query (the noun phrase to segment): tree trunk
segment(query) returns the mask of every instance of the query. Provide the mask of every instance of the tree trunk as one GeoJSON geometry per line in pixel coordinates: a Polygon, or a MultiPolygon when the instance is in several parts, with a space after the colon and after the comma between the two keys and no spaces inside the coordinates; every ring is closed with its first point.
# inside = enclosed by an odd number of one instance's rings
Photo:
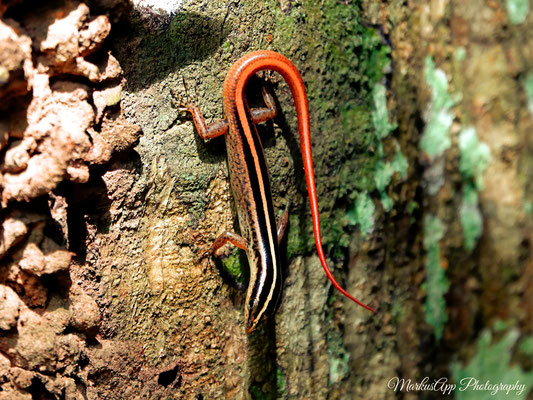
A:
{"type": "MultiPolygon", "coordinates": [[[[487,398],[493,390],[523,399],[533,399],[533,256],[531,250],[533,219],[533,54],[530,50],[533,22],[527,0],[474,1],[444,0],[395,2],[362,0],[163,2],[165,8],[119,1],[57,2],[43,5],[17,0],[0,2],[0,189],[0,399],[180,399],[343,399],[440,398],[449,391],[457,399],[487,398]],[[285,262],[283,295],[276,313],[247,335],[243,314],[249,270],[244,254],[228,245],[221,259],[211,256],[212,243],[223,230],[239,230],[230,187],[223,138],[203,142],[187,115],[178,110],[171,92],[196,101],[209,122],[223,117],[222,87],[227,70],[241,55],[256,49],[271,49],[286,55],[299,68],[308,90],[314,163],[324,247],[334,276],[351,294],[378,310],[374,315],[336,292],[323,272],[315,250],[293,103],[288,87],[278,75],[271,76],[279,116],[258,127],[269,167],[277,215],[290,203],[290,222],[282,250],[285,262]]],[[[259,79],[249,82],[249,103],[261,105],[259,79]]]]}

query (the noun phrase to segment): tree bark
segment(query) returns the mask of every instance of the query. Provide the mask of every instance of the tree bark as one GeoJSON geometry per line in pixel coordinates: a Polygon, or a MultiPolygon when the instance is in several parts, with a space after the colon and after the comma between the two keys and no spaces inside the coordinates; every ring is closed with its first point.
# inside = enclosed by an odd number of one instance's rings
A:
{"type": "MultiPolygon", "coordinates": [[[[346,399],[439,398],[449,389],[457,399],[487,398],[487,389],[467,387],[468,377],[493,384],[524,384],[507,390],[523,400],[532,396],[533,322],[532,190],[533,54],[529,49],[533,20],[527,1],[310,1],[197,1],[165,3],[166,8],[102,0],[85,3],[58,2],[31,9],[29,1],[1,2],[0,87],[1,224],[0,261],[0,399],[62,398],[71,399],[174,398],[197,399],[346,399]],[[228,69],[245,52],[260,49],[276,50],[291,59],[302,73],[309,95],[313,151],[324,246],[335,277],[352,295],[378,309],[375,315],[351,302],[330,286],[315,252],[291,92],[278,75],[272,77],[279,117],[259,127],[269,167],[277,215],[290,202],[290,222],[282,250],[285,261],[283,298],[275,314],[247,335],[243,315],[248,268],[244,254],[228,246],[222,259],[212,258],[211,244],[223,230],[239,230],[228,178],[223,139],[201,140],[188,117],[175,108],[171,91],[196,100],[208,122],[222,117],[222,85],[228,69]],[[407,384],[439,381],[437,385],[408,390],[407,384]]],[[[249,102],[260,105],[259,81],[250,81],[249,102]]]]}

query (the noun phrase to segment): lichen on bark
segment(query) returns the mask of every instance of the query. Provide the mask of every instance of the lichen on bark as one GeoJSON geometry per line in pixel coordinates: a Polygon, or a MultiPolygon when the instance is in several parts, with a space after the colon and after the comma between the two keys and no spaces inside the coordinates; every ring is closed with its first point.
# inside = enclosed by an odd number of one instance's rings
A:
{"type": "MultiPolygon", "coordinates": [[[[201,1],[175,2],[176,10],[158,10],[142,1],[136,9],[125,2],[55,3],[28,12],[26,0],[0,3],[1,27],[0,94],[4,113],[0,122],[1,179],[0,310],[0,395],[24,398],[41,395],[59,398],[275,398],[390,399],[399,396],[387,384],[395,376],[410,378],[456,376],[479,366],[486,376],[512,376],[518,369],[506,363],[491,371],[479,354],[517,343],[513,357],[523,370],[532,328],[531,191],[531,55],[525,48],[532,20],[526,2],[440,1],[391,2],[370,0],[338,1],[201,1]],[[292,203],[286,247],[285,287],[279,310],[248,337],[243,321],[244,294],[230,283],[229,275],[240,275],[240,284],[246,283],[246,260],[236,251],[222,264],[210,256],[212,242],[221,231],[238,229],[228,182],[223,141],[202,142],[188,120],[172,106],[171,89],[185,96],[183,79],[209,121],[223,117],[221,90],[226,71],[243,53],[264,47],[284,53],[300,68],[310,99],[313,150],[324,242],[332,271],[349,292],[379,309],[373,316],[335,293],[313,255],[313,242],[292,102],[288,89],[278,77],[272,77],[280,117],[259,128],[270,169],[276,211],[292,203]],[[508,321],[490,345],[487,330],[497,331],[497,317],[508,321]],[[140,132],[144,134],[134,149],[127,151],[140,132]]],[[[254,105],[258,83],[251,81],[249,100],[254,105]]]]}

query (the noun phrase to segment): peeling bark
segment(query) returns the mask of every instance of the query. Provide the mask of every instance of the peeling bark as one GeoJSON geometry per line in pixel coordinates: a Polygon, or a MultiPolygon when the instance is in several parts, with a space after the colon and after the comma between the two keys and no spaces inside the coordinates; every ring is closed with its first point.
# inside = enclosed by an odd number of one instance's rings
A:
{"type": "MultiPolygon", "coordinates": [[[[173,12],[140,2],[133,4],[117,1],[57,2],[34,9],[25,1],[0,2],[0,399],[62,398],[113,399],[130,398],[343,399],[442,398],[440,391],[395,391],[389,384],[395,377],[418,381],[445,377],[454,382],[467,373],[532,382],[529,342],[533,331],[531,231],[533,222],[532,163],[533,55],[527,46],[533,21],[527,1],[361,1],[173,2],[173,12]],[[246,285],[247,265],[237,251],[227,248],[221,260],[211,257],[212,242],[224,230],[235,230],[236,221],[222,140],[203,143],[188,120],[172,106],[170,89],[197,99],[208,120],[222,118],[221,86],[229,66],[245,52],[263,47],[281,52],[293,60],[302,72],[310,96],[312,139],[324,241],[334,275],[350,293],[379,309],[374,316],[343,298],[330,286],[315,255],[290,91],[276,75],[272,79],[280,116],[259,128],[269,163],[276,210],[281,211],[287,199],[292,204],[289,230],[283,248],[287,262],[282,299],[275,316],[262,322],[253,334],[246,335],[243,318],[244,294],[237,286],[246,285]]],[[[250,81],[250,104],[261,103],[253,94],[260,83],[250,81]]]]}

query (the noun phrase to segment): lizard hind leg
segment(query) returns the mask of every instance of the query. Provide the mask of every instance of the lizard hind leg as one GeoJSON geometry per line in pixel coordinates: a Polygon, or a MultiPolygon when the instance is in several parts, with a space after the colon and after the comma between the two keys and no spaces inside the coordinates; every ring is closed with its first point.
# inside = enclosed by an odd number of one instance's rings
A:
{"type": "Polygon", "coordinates": [[[213,244],[212,251],[214,256],[216,257],[215,262],[221,276],[226,282],[237,289],[242,292],[246,291],[246,283],[249,277],[248,269],[242,267],[246,265],[246,256],[241,252],[236,252],[234,251],[230,254],[219,258],[219,251],[225,244],[230,243],[243,250],[246,250],[247,244],[244,238],[233,232],[229,231],[225,231],[220,235],[219,235],[213,244]]]}
{"type": "Polygon", "coordinates": [[[252,108],[250,111],[252,120],[254,124],[261,123],[272,119],[277,116],[277,109],[275,100],[270,90],[270,82],[268,79],[266,83],[264,81],[261,89],[263,101],[265,103],[265,107],[252,108]]]}
{"type": "Polygon", "coordinates": [[[246,251],[247,245],[246,240],[241,236],[233,232],[229,231],[225,231],[219,235],[213,244],[213,254],[216,256],[219,249],[224,246],[228,242],[241,249],[246,251]]]}

